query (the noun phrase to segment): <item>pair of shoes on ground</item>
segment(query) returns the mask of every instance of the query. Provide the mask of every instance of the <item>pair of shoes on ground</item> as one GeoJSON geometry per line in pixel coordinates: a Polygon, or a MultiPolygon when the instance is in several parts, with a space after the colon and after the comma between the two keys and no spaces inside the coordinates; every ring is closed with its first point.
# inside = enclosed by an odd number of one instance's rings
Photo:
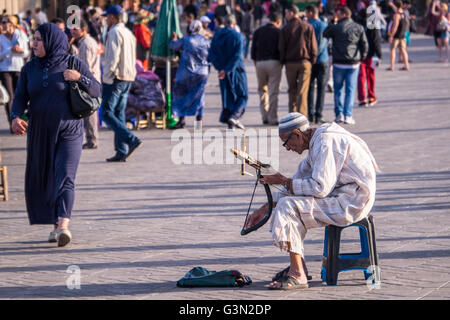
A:
{"type": "Polygon", "coordinates": [[[235,129],[233,128],[239,128],[237,129],[245,130],[245,126],[238,120],[236,119],[230,118],[227,123],[228,123],[228,129],[233,130],[235,129]]]}
{"type": "Polygon", "coordinates": [[[129,150],[127,154],[125,155],[117,153],[112,157],[105,160],[108,162],[126,162],[127,159],[133,154],[136,149],[142,145],[142,141],[138,139],[133,143],[129,146],[129,150]]]}
{"type": "MultiPolygon", "coordinates": [[[[398,70],[402,71],[409,71],[409,68],[403,67],[398,70]]],[[[389,71],[394,71],[394,68],[390,67],[385,70],[389,71]]]]}
{"type": "Polygon", "coordinates": [[[334,122],[340,124],[338,123],[343,123],[352,125],[356,123],[356,122],[352,116],[347,116],[343,117],[345,116],[341,114],[337,116],[334,122]]]}
{"type": "Polygon", "coordinates": [[[376,103],[377,105],[378,99],[376,98],[369,98],[369,100],[361,101],[359,103],[359,107],[367,107],[374,106],[376,103]]]}
{"type": "Polygon", "coordinates": [[[324,118],[320,116],[317,116],[313,117],[308,117],[308,121],[312,124],[313,123],[321,125],[322,124],[327,123],[327,121],[323,119],[324,118]]]}
{"type": "Polygon", "coordinates": [[[97,149],[98,147],[99,146],[88,143],[84,143],[86,144],[83,144],[82,148],[83,150],[90,149],[97,149]]]}
{"type": "Polygon", "coordinates": [[[72,235],[69,229],[56,229],[51,232],[50,233],[48,240],[49,243],[53,243],[57,242],[59,248],[67,245],[68,244],[69,244],[72,239],[72,235]]]}
{"type": "Polygon", "coordinates": [[[279,124],[279,122],[278,121],[272,122],[267,121],[269,120],[263,120],[263,125],[274,126],[278,126],[279,124]]]}

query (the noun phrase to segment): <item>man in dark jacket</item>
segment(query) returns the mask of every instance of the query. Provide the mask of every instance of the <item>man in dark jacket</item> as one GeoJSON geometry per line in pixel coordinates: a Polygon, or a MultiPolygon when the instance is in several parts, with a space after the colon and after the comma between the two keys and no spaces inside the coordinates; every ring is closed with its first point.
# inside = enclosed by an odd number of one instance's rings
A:
{"type": "Polygon", "coordinates": [[[331,38],[333,42],[332,49],[333,63],[334,99],[335,107],[336,123],[356,124],[352,116],[353,110],[354,100],[360,64],[366,57],[368,52],[368,41],[363,27],[355,22],[351,19],[351,10],[347,7],[343,6],[338,9],[337,13],[338,23],[334,25],[329,25],[324,32],[324,37],[331,38]],[[345,99],[343,94],[344,90],[345,83],[345,99]]]}
{"type": "Polygon", "coordinates": [[[373,26],[367,24],[367,19],[370,18],[363,14],[362,16],[363,20],[363,24],[368,42],[369,47],[367,57],[361,63],[358,78],[358,93],[359,107],[365,107],[374,106],[378,100],[375,95],[375,67],[382,55],[381,44],[381,37],[378,29],[373,26]],[[367,83],[367,97],[366,95],[366,81],[367,83]]]}
{"type": "Polygon", "coordinates": [[[299,112],[306,116],[308,111],[308,105],[307,100],[312,66],[315,62],[318,54],[317,44],[313,27],[309,24],[298,19],[298,9],[295,5],[291,5],[286,9],[285,16],[288,22],[281,30],[279,43],[280,59],[281,63],[286,65],[286,76],[288,84],[289,106],[289,112],[299,112]]]}

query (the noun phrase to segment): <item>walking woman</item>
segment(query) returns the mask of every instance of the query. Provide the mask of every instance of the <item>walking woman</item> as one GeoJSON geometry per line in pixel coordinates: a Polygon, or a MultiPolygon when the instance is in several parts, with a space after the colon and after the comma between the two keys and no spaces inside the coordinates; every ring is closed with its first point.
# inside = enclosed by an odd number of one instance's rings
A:
{"type": "Polygon", "coordinates": [[[11,115],[13,132],[21,136],[27,131],[27,154],[25,178],[25,197],[30,224],[49,224],[54,225],[54,230],[50,233],[49,242],[57,242],[59,246],[65,246],[71,241],[72,236],[68,228],[74,202],[74,183],[82,149],[83,131],[83,120],[74,118],[71,112],[69,97],[69,83],[73,81],[77,82],[80,88],[94,97],[101,97],[101,87],[90,72],[85,63],[75,58],[74,70],[68,70],[69,57],[68,52],[69,46],[67,37],[55,24],[47,23],[39,26],[35,33],[32,48],[35,57],[22,68],[15,94],[11,115]],[[28,123],[21,119],[27,108],[28,123]]]}
{"type": "Polygon", "coordinates": [[[6,89],[10,97],[10,101],[5,104],[6,113],[8,118],[11,132],[12,132],[11,126],[10,115],[13,100],[14,92],[16,88],[20,72],[25,63],[25,58],[29,52],[27,35],[23,31],[18,28],[18,19],[14,16],[4,16],[1,22],[4,30],[4,34],[0,34],[0,80],[2,84],[6,89]]]}
{"type": "Polygon", "coordinates": [[[174,129],[184,128],[185,124],[185,116],[196,116],[196,120],[195,127],[200,129],[203,114],[205,95],[205,89],[208,77],[208,64],[207,60],[210,43],[202,34],[202,23],[198,20],[193,20],[189,27],[190,35],[177,40],[177,35],[173,32],[172,40],[169,46],[171,50],[181,51],[180,63],[177,71],[174,89],[174,93],[173,110],[174,114],[180,118],[178,123],[174,127],[174,129]]]}
{"type": "Polygon", "coordinates": [[[400,70],[405,71],[409,71],[409,64],[408,55],[406,49],[406,43],[405,34],[409,25],[402,7],[403,4],[401,0],[396,0],[394,4],[391,5],[396,9],[394,16],[389,38],[390,48],[390,67],[386,70],[390,71],[394,71],[394,66],[397,46],[399,48],[400,54],[404,63],[404,67],[400,68],[400,70]]]}
{"type": "Polygon", "coordinates": [[[446,17],[447,15],[448,6],[445,4],[437,1],[433,1],[431,13],[438,18],[438,21],[435,29],[434,34],[436,40],[439,53],[439,60],[436,62],[441,62],[448,63],[449,57],[448,38],[449,22],[446,17]],[[444,59],[442,52],[445,48],[445,57],[444,59]]]}

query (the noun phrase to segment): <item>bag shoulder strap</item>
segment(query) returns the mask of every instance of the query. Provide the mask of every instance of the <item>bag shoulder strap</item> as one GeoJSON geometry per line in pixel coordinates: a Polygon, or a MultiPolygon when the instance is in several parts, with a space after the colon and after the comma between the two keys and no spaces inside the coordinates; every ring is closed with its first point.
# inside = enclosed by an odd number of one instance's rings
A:
{"type": "Polygon", "coordinates": [[[73,70],[74,68],[74,66],[75,56],[71,55],[70,54],[69,61],[69,69],[73,70]]]}

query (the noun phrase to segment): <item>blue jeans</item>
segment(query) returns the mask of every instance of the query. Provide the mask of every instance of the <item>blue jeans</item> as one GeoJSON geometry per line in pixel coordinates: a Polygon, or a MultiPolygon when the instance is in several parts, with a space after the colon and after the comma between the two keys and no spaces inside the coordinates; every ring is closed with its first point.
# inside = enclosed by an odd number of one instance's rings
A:
{"type": "Polygon", "coordinates": [[[352,69],[345,69],[333,66],[334,95],[335,111],[336,116],[343,114],[345,116],[352,116],[354,101],[355,94],[357,85],[357,80],[359,72],[359,67],[352,69]],[[345,83],[345,98],[343,94],[344,88],[345,83]]]}
{"type": "Polygon", "coordinates": [[[244,37],[244,58],[246,59],[248,55],[249,51],[250,38],[250,34],[245,34],[244,37]]]}
{"type": "Polygon", "coordinates": [[[114,132],[114,141],[117,154],[123,156],[127,154],[127,146],[136,142],[138,138],[132,134],[130,130],[126,126],[126,121],[125,112],[129,91],[131,87],[131,82],[115,80],[112,85],[103,83],[102,98],[102,107],[101,112],[103,120],[114,132]]]}

